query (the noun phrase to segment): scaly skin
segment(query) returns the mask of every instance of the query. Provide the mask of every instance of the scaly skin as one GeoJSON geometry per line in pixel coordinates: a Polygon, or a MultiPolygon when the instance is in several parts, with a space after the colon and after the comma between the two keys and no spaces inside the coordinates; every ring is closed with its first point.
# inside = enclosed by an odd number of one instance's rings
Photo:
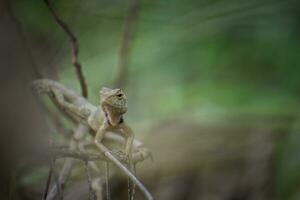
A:
{"type": "Polygon", "coordinates": [[[100,92],[101,103],[99,107],[96,107],[87,100],[72,90],[55,81],[47,79],[33,81],[32,85],[33,89],[39,93],[45,93],[52,97],[52,99],[74,119],[87,125],[96,133],[95,142],[97,143],[102,142],[103,137],[115,136],[112,138],[121,142],[125,139],[125,155],[134,163],[142,161],[151,156],[150,152],[143,145],[143,143],[135,139],[131,128],[124,122],[123,115],[127,110],[126,97],[121,89],[115,89],[103,88],[100,92]],[[105,134],[107,131],[118,132],[124,137],[122,138],[117,135],[105,134]]]}
{"type": "Polygon", "coordinates": [[[95,139],[95,143],[98,144],[102,142],[105,133],[110,131],[113,132],[118,132],[122,134],[126,138],[125,149],[125,154],[127,158],[128,156],[129,163],[132,163],[132,148],[133,144],[134,136],[132,129],[124,122],[123,115],[127,110],[126,97],[121,89],[115,89],[103,88],[100,92],[100,96],[101,100],[100,104],[103,112],[104,112],[104,120],[101,126],[97,131],[95,139]]]}
{"type": "MultiPolygon", "coordinates": [[[[50,80],[37,80],[32,83],[33,88],[40,93],[45,93],[52,97],[53,101],[65,111],[69,115],[74,119],[89,126],[92,130],[96,132],[95,143],[102,153],[122,171],[128,176],[128,180],[130,180],[136,185],[137,185],[147,198],[152,200],[153,198],[149,192],[141,182],[134,176],[134,164],[143,160],[152,155],[150,153],[145,147],[144,148],[142,143],[134,139],[134,134],[130,127],[124,122],[123,115],[127,110],[126,98],[121,89],[115,89],[103,88],[100,92],[101,102],[98,108],[94,106],[81,96],[57,82],[50,80]],[[112,155],[114,151],[110,151],[103,143],[103,139],[104,137],[108,138],[107,135],[113,132],[118,132],[122,134],[121,141],[122,143],[125,137],[125,156],[112,155]],[[126,162],[129,167],[129,169],[124,166],[119,160],[126,162]],[[120,159],[116,159],[117,156],[120,159]]],[[[114,137],[110,134],[111,139],[115,141],[120,141],[120,137],[114,137]]],[[[133,198],[134,190],[134,186],[130,192],[131,198],[133,198]]]]}

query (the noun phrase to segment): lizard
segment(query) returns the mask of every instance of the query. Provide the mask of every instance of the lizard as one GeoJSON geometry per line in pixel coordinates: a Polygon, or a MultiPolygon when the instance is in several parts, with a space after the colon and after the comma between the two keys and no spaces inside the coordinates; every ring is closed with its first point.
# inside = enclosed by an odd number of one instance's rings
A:
{"type": "MultiPolygon", "coordinates": [[[[124,121],[123,114],[125,114],[127,110],[126,96],[121,89],[112,89],[104,87],[100,90],[100,107],[93,106],[89,101],[72,90],[66,87],[60,83],[49,79],[34,80],[31,85],[36,92],[48,94],[57,105],[62,109],[73,119],[84,124],[88,125],[88,127],[96,133],[94,140],[94,142],[104,155],[124,172],[133,182],[133,186],[137,185],[148,199],[154,199],[149,192],[137,178],[131,173],[135,171],[135,164],[144,160],[147,158],[152,156],[148,149],[143,146],[143,143],[135,139],[132,129],[124,121]],[[123,142],[125,137],[125,157],[118,152],[117,156],[113,155],[112,153],[101,141],[108,136],[114,136],[110,139],[123,142]],[[130,172],[128,172],[124,166],[115,157],[117,157],[128,165],[130,172]],[[121,138],[115,135],[108,135],[108,133],[121,133],[122,137],[121,138]]],[[[129,194],[131,199],[133,199],[134,191],[133,187],[133,193],[129,194]]]]}
{"type": "Polygon", "coordinates": [[[133,161],[132,160],[132,148],[134,136],[133,132],[129,125],[124,121],[123,114],[126,114],[127,108],[126,97],[124,93],[121,89],[112,89],[104,87],[100,91],[100,97],[101,101],[100,104],[105,117],[101,127],[98,128],[95,138],[95,142],[97,146],[101,149],[100,143],[103,139],[105,133],[111,131],[115,132],[119,132],[124,135],[127,139],[125,145],[125,154],[129,162],[133,161]]]}
{"type": "Polygon", "coordinates": [[[86,99],[71,89],[54,80],[46,79],[39,79],[41,80],[36,80],[31,83],[33,90],[40,94],[45,93],[49,95],[55,103],[59,105],[71,118],[88,126],[96,134],[94,142],[98,147],[104,151],[103,146],[100,148],[100,144],[104,138],[109,139],[123,143],[125,139],[125,147],[124,149],[125,157],[118,152],[119,156],[126,160],[130,160],[134,163],[140,162],[151,156],[149,149],[145,148],[142,142],[134,138],[133,132],[129,125],[124,121],[123,115],[126,113],[127,109],[126,97],[124,93],[121,89],[112,89],[104,87],[100,90],[100,105],[97,107],[92,104],[86,99]],[[106,132],[110,133],[105,134],[106,132]]]}

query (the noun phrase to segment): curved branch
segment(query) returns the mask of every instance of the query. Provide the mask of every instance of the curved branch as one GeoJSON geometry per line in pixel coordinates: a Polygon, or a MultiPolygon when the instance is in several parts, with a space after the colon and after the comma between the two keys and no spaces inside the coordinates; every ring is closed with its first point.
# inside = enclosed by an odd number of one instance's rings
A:
{"type": "Polygon", "coordinates": [[[101,150],[108,159],[113,163],[124,173],[130,178],[133,183],[137,185],[141,191],[145,196],[148,200],[153,200],[153,198],[151,194],[146,188],[127,168],[118,160],[110,153],[109,149],[108,149],[101,143],[96,141],[95,143],[101,150]]]}
{"type": "Polygon", "coordinates": [[[82,71],[82,67],[79,61],[78,57],[79,51],[79,47],[78,43],[77,38],[74,33],[73,33],[69,27],[61,18],[55,11],[52,7],[49,1],[50,0],[44,0],[44,1],[48,8],[51,13],[55,19],[57,23],[63,30],[67,35],[68,36],[71,43],[72,49],[72,63],[75,68],[76,72],[78,78],[80,83],[82,96],[84,96],[86,99],[88,95],[87,85],[82,71]]]}
{"type": "Polygon", "coordinates": [[[53,155],[54,155],[56,159],[70,157],[74,159],[78,159],[83,161],[86,162],[90,161],[103,160],[104,158],[104,157],[98,154],[88,153],[86,153],[74,150],[66,149],[55,149],[57,150],[53,150],[53,155]]]}
{"type": "MultiPolygon", "coordinates": [[[[153,197],[143,184],[137,179],[135,175],[126,168],[119,160],[115,158],[105,146],[101,143],[96,142],[96,145],[103,151],[106,158],[108,160],[113,163],[124,173],[137,185],[148,200],[153,200],[153,197]]],[[[101,156],[97,154],[85,153],[67,149],[53,149],[52,152],[54,156],[55,159],[69,157],[81,160],[85,162],[90,161],[101,160],[105,159],[101,156]]]]}

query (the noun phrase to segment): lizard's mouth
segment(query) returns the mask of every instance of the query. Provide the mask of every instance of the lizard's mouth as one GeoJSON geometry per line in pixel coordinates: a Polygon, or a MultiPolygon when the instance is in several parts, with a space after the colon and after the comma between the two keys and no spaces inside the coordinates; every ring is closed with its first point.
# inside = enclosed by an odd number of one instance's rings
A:
{"type": "Polygon", "coordinates": [[[119,100],[113,103],[113,105],[110,105],[116,108],[122,109],[126,109],[127,108],[126,101],[125,99],[121,99],[123,100],[119,100]]]}

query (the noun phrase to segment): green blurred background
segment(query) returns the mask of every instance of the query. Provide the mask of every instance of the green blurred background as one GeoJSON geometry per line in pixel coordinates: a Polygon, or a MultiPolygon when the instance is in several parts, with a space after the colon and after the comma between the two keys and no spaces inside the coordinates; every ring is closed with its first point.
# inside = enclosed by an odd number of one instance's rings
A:
{"type": "MultiPolygon", "coordinates": [[[[299,58],[300,52],[300,1],[292,0],[283,1],[275,0],[185,0],[140,0],[140,5],[130,44],[129,58],[126,81],[123,87],[127,93],[129,110],[125,117],[135,130],[137,137],[146,139],[151,133],[152,128],[167,122],[174,121],[182,123],[207,124],[214,126],[221,126],[229,121],[238,126],[242,122],[256,125],[258,121],[261,127],[279,127],[285,131],[277,143],[274,151],[275,165],[276,199],[293,200],[300,199],[300,136],[299,132],[300,66],[299,58]],[[270,126],[269,119],[273,122],[270,126]]],[[[80,49],[79,57],[88,86],[89,100],[95,104],[99,102],[98,91],[103,86],[111,86],[119,73],[119,57],[124,28],[124,22],[130,7],[130,1],[112,0],[95,0],[79,1],[61,0],[52,2],[54,8],[67,23],[78,38],[80,49]]],[[[70,44],[65,34],[56,23],[42,0],[17,0],[10,3],[13,12],[25,37],[33,59],[45,77],[51,77],[47,69],[56,67],[59,80],[70,87],[80,90],[71,62],[70,44]]]]}

